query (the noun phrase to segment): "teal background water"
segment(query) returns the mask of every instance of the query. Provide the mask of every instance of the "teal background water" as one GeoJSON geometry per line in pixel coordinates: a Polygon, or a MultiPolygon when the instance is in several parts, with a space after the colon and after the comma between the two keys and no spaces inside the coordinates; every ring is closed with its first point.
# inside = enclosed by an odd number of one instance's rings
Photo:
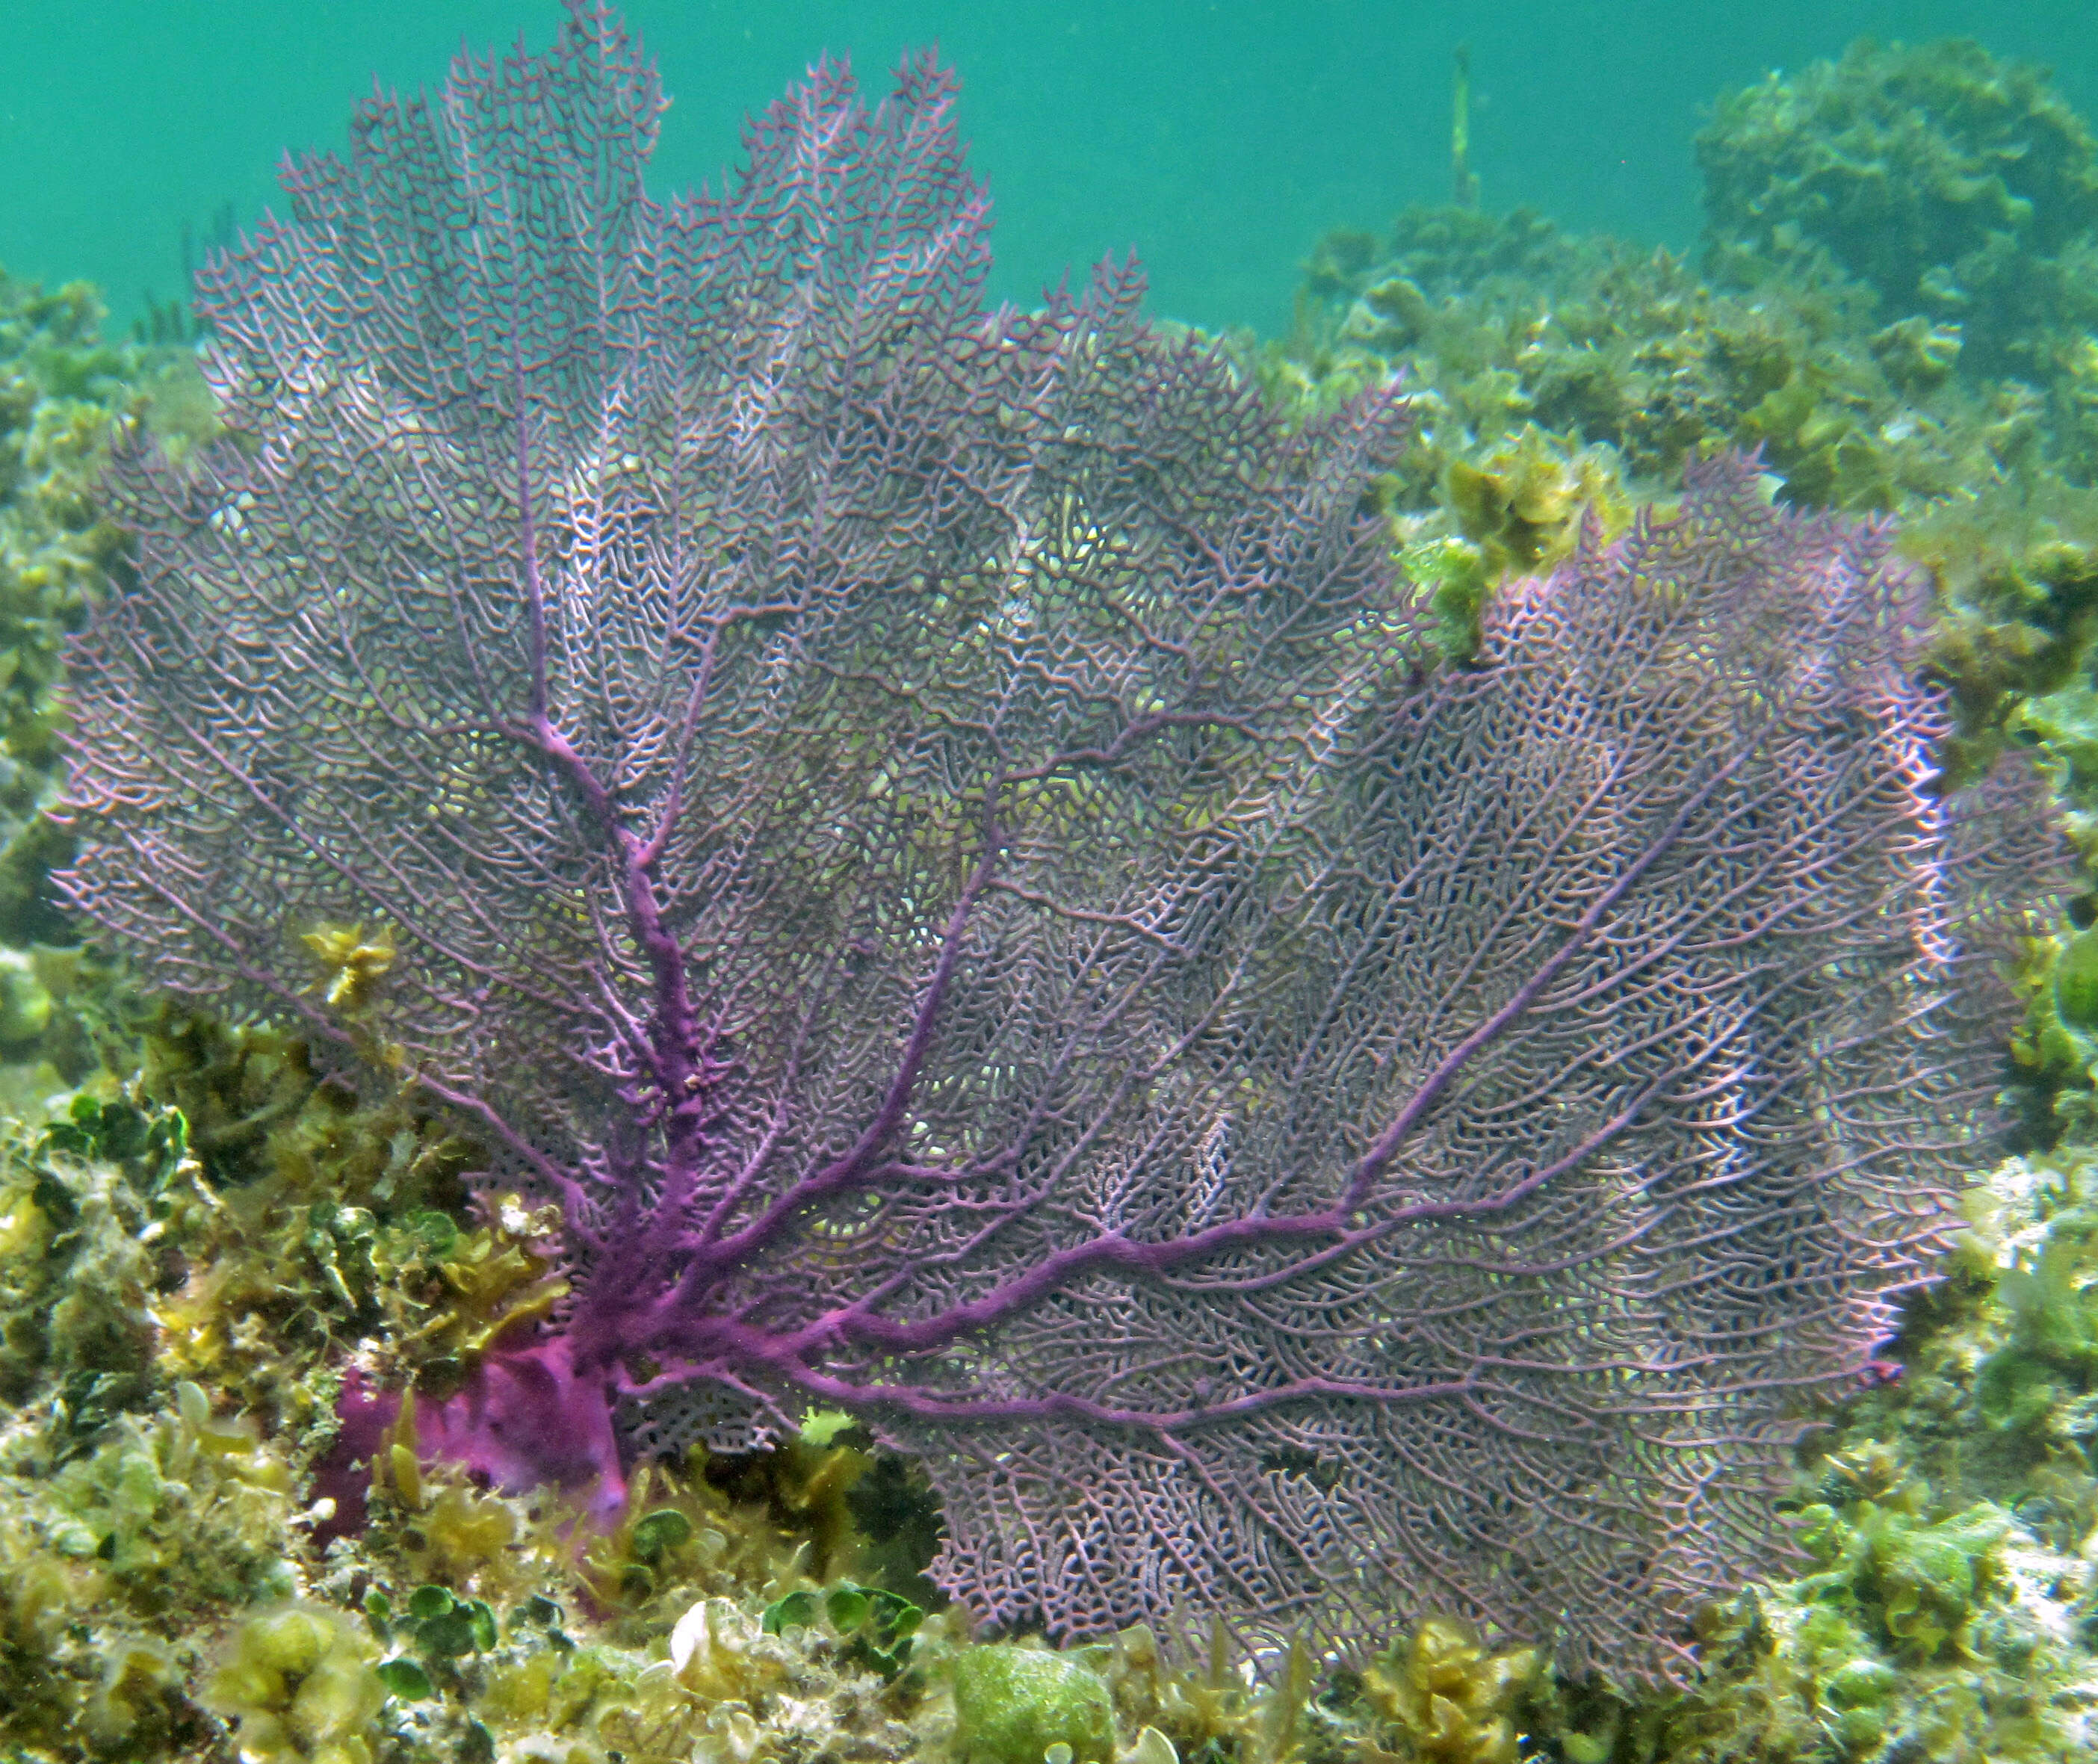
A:
{"type": "MultiPolygon", "coordinates": [[[[1468,40],[1474,68],[1473,161],[1490,209],[1528,203],[1568,225],[1685,246],[1699,226],[1691,137],[1722,90],[1841,51],[1853,37],[1978,37],[1992,51],[2052,63],[2061,87],[2087,116],[2098,108],[2098,1],[1626,0],[1613,4],[1310,0],[1264,5],[1219,0],[631,0],[625,13],[658,57],[673,99],[652,186],[661,192],[713,177],[736,156],[736,128],[820,52],[849,53],[864,78],[881,77],[902,48],[936,40],[964,80],[961,121],[997,201],[998,295],[1026,301],[1064,272],[1134,245],[1148,265],[1157,311],[1209,324],[1285,325],[1299,264],[1319,233],[1339,225],[1377,226],[1405,204],[1447,196],[1451,50],[1468,40]]],[[[103,283],[121,318],[178,287],[181,232],[230,202],[244,222],[271,200],[274,162],[286,149],[339,145],[350,103],[377,77],[395,87],[434,83],[459,42],[547,42],[560,14],[552,0],[0,0],[0,265],[50,283],[82,275],[103,283]]]]}

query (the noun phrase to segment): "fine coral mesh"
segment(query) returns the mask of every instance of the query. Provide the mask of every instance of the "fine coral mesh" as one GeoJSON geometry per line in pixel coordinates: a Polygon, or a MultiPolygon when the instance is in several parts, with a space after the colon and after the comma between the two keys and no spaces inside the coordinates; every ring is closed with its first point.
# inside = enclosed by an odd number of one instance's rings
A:
{"type": "Polygon", "coordinates": [[[296,162],[289,212],[215,261],[201,282],[229,439],[181,466],[134,450],[116,467],[136,571],[74,648],[73,898],[177,992],[296,1026],[341,1064],[414,1084],[489,1148],[489,1176],[564,1205],[573,1281],[560,1350],[651,1446],[782,1433],[813,1410],[846,1409],[925,1463],[946,1509],[938,1577],[980,1613],[1082,1635],[1176,1611],[1360,1645],[1436,1609],[1630,1674],[1674,1670],[1689,1608],[1772,1560],[1767,1490],[1807,1402],[1855,1375],[1941,1232],[1990,1095],[2006,892],[2046,867],[2039,823],[2012,781],[1949,805],[1929,788],[1942,708],[1916,682],[1915,585],[1876,532],[1766,507],[1743,462],[1702,467],[1683,509],[1494,600],[1476,668],[1441,665],[1373,491],[1406,433],[1392,387],[1289,433],[1218,351],[1147,328],[1130,265],[1028,312],[982,310],[988,205],[962,165],[945,72],[912,59],[877,107],[825,65],[750,128],[748,168],[720,195],[659,204],[641,185],[662,99],[611,15],[578,7],[550,55],[461,61],[440,95],[364,107],[346,156],[296,162]]]}

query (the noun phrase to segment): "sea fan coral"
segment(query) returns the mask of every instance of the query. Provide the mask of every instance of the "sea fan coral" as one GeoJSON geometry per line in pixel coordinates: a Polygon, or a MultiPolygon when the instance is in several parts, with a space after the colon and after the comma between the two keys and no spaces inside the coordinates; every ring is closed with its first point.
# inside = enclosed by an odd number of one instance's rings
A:
{"type": "Polygon", "coordinates": [[[1440,669],[1368,491],[1406,423],[1389,384],[1293,436],[1218,353],[1148,330],[1127,267],[1032,314],[981,310],[987,206],[961,165],[943,72],[913,59],[876,109],[826,65],[752,129],[749,169],[723,197],[659,207],[640,186],[661,99],[609,15],[577,7],[551,56],[461,64],[437,100],[368,103],[348,158],[296,162],[291,208],[201,279],[229,440],[178,467],[134,451],[120,468],[137,568],[74,649],[73,899],[180,993],[296,1023],[343,1064],[409,1082],[492,1149],[490,1178],[562,1204],[573,1288],[536,1341],[490,1354],[428,1433],[503,1479],[604,1472],[611,1402],[681,1387],[718,1433],[783,1435],[813,1406],[843,1407],[924,1461],[946,1504],[940,1577],[982,1613],[1085,1634],[1190,1604],[1247,1626],[1359,1639],[1429,1605],[1628,1670],[1667,1670],[1683,1608],[1767,1557],[1766,1503],[1801,1398],[1855,1376],[1946,1223],[2010,1003],[1990,969],[2007,889],[2041,867],[2038,823],[1933,794],[1940,704],[1915,682],[1916,586],[1874,530],[1771,510],[1738,460],[1705,467],[1684,510],[1494,600],[1473,669],[1440,669]]]}

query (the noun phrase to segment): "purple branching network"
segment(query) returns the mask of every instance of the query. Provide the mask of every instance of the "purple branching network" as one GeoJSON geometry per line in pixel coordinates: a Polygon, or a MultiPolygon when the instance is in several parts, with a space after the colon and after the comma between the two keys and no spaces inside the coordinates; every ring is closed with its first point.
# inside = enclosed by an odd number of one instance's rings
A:
{"type": "Polygon", "coordinates": [[[424,1438],[516,1480],[605,1472],[617,1406],[654,1398],[653,1428],[761,1439],[840,1407],[924,1462],[945,1504],[938,1578],[981,1615],[1082,1634],[1176,1610],[1353,1645],[1433,1608],[1631,1674],[1679,1670],[1685,1610],[1771,1560],[1767,1490],[1811,1402],[1858,1374],[1939,1235],[1989,1096],[2007,999],[1993,971],[2017,878],[2045,868],[2042,832],[2015,786],[1950,809],[1929,788],[1941,703],[1916,684],[1916,586],[1875,530],[1767,507],[1740,461],[1700,468],[1683,507],[1497,599],[1476,668],[1438,668],[1367,485],[1404,438],[1392,388],[1292,435],[1214,349],[1147,329],[1133,265],[1030,313],[981,309],[989,213],[953,134],[948,75],[912,59],[875,110],[827,64],[749,129],[748,167],[724,195],[657,205],[640,184],[662,105],[654,74],[609,15],[577,5],[548,55],[460,63],[436,98],[363,106],[348,154],[288,166],[290,206],[200,279],[228,437],[180,464],[135,451],[115,475],[137,564],[73,651],[75,901],[178,994],[296,1026],[346,1069],[392,1069],[489,1148],[488,1181],[562,1203],[575,1283],[564,1314],[428,1419],[424,1438]]]}

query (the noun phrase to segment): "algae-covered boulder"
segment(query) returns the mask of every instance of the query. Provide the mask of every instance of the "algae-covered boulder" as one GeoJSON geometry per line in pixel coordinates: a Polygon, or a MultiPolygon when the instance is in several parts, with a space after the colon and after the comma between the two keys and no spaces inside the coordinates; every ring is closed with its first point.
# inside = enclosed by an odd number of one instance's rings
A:
{"type": "Polygon", "coordinates": [[[2098,228],[2098,141],[2039,66],[1995,58],[1971,40],[1883,46],[1868,40],[1854,44],[1839,62],[1817,62],[1790,79],[1777,74],[1722,99],[1696,143],[1710,241],[1717,253],[1742,248],[1764,259],[1816,249],[1879,293],[1888,318],[1919,313],[1957,322],[1964,334],[1964,355],[2001,372],[2034,330],[2070,319],[2093,303],[2078,245],[2098,228]]]}
{"type": "Polygon", "coordinates": [[[1113,1757],[1115,1734],[1113,1696],[1106,1683],[1088,1668],[1063,1655],[1007,1645],[986,1645],[962,1652],[953,1667],[957,1749],[964,1764],[1040,1764],[1051,1747],[1068,1746],[1070,1764],[1104,1764],[1113,1757]]]}

